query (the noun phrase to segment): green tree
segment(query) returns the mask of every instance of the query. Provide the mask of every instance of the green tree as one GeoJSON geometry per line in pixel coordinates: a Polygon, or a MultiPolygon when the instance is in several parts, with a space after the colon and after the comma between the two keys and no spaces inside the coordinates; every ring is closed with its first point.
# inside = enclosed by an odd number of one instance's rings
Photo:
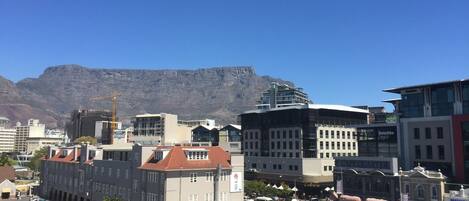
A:
{"type": "Polygon", "coordinates": [[[31,170],[38,171],[40,166],[41,158],[45,157],[48,153],[48,148],[46,147],[42,147],[42,148],[36,151],[31,159],[30,164],[29,162],[28,166],[31,170]]]}
{"type": "Polygon", "coordinates": [[[103,198],[105,199],[102,201],[123,201],[121,198],[117,197],[111,197],[107,196],[103,198]]]}
{"type": "Polygon", "coordinates": [[[97,143],[97,142],[96,138],[89,136],[83,136],[81,137],[80,137],[75,140],[74,141],[75,144],[85,143],[88,142],[92,145],[96,145],[97,143]]]}
{"type": "Polygon", "coordinates": [[[5,154],[2,154],[0,157],[0,166],[11,166],[16,165],[17,162],[9,157],[5,154]]]}

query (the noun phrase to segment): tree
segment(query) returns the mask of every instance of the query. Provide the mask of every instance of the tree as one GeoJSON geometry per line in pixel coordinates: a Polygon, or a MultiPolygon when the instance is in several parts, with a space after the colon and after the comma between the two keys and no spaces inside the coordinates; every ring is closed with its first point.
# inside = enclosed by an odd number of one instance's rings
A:
{"type": "Polygon", "coordinates": [[[102,201],[123,201],[121,198],[117,197],[111,197],[107,196],[103,198],[105,199],[102,201]]]}
{"type": "Polygon", "coordinates": [[[2,154],[0,157],[0,166],[11,166],[16,165],[17,162],[9,157],[5,154],[2,154]]]}
{"type": "Polygon", "coordinates": [[[40,166],[41,158],[45,157],[48,153],[48,148],[46,147],[42,147],[42,148],[36,151],[31,159],[30,164],[29,162],[28,166],[31,170],[38,171],[40,166]]]}
{"type": "Polygon", "coordinates": [[[80,137],[75,140],[74,141],[75,144],[85,143],[88,142],[92,145],[96,145],[97,143],[97,142],[96,138],[95,138],[91,136],[84,136],[80,137]]]}

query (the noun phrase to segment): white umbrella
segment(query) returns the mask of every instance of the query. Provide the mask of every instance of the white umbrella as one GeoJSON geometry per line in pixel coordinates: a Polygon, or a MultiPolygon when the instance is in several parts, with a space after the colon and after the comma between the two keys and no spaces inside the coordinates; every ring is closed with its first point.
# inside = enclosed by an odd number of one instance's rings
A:
{"type": "Polygon", "coordinates": [[[328,191],[332,190],[328,187],[327,187],[323,190],[328,191]]]}
{"type": "Polygon", "coordinates": [[[272,187],[277,189],[278,187],[274,184],[272,187]]]}
{"type": "Polygon", "coordinates": [[[270,183],[265,186],[270,187],[271,187],[270,183]]]}
{"type": "Polygon", "coordinates": [[[296,186],[291,189],[291,190],[295,192],[299,191],[298,190],[298,188],[296,186]]]}
{"type": "Polygon", "coordinates": [[[283,190],[284,189],[282,185],[281,185],[276,189],[283,190]]]}

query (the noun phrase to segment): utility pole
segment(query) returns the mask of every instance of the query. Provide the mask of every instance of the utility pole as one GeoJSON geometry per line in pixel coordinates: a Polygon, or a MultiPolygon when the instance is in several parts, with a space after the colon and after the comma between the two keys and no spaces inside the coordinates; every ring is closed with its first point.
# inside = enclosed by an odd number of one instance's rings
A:
{"type": "Polygon", "coordinates": [[[216,169],[216,173],[214,177],[214,201],[219,201],[219,190],[220,192],[219,187],[220,179],[222,171],[221,171],[222,169],[220,164],[218,164],[216,169]]]}

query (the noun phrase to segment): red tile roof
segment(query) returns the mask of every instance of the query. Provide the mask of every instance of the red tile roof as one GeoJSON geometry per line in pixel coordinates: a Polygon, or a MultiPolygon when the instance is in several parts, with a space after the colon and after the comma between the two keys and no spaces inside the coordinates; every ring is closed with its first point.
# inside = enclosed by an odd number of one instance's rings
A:
{"type": "MultiPolygon", "coordinates": [[[[169,147],[170,150],[164,159],[157,162],[153,160],[154,154],[139,168],[142,169],[148,170],[167,171],[190,170],[203,169],[216,169],[219,163],[223,169],[231,168],[230,161],[230,155],[221,148],[219,147],[185,147],[175,146],[173,147],[169,147]],[[208,160],[188,160],[186,156],[185,150],[189,150],[191,149],[204,149],[208,150],[208,160]]],[[[168,147],[157,147],[157,149],[163,149],[168,147]]]]}
{"type": "MultiPolygon", "coordinates": [[[[58,151],[57,154],[52,157],[46,160],[59,162],[63,162],[72,163],[77,162],[79,161],[75,161],[74,158],[75,151],[72,149],[68,155],[64,157],[61,156],[63,151],[62,149],[58,151]]],[[[80,149],[78,149],[77,154],[77,160],[79,159],[80,155],[80,149]]]]}
{"type": "Polygon", "coordinates": [[[0,183],[6,180],[7,179],[11,181],[14,181],[15,179],[15,171],[13,167],[9,166],[0,166],[0,183]]]}

